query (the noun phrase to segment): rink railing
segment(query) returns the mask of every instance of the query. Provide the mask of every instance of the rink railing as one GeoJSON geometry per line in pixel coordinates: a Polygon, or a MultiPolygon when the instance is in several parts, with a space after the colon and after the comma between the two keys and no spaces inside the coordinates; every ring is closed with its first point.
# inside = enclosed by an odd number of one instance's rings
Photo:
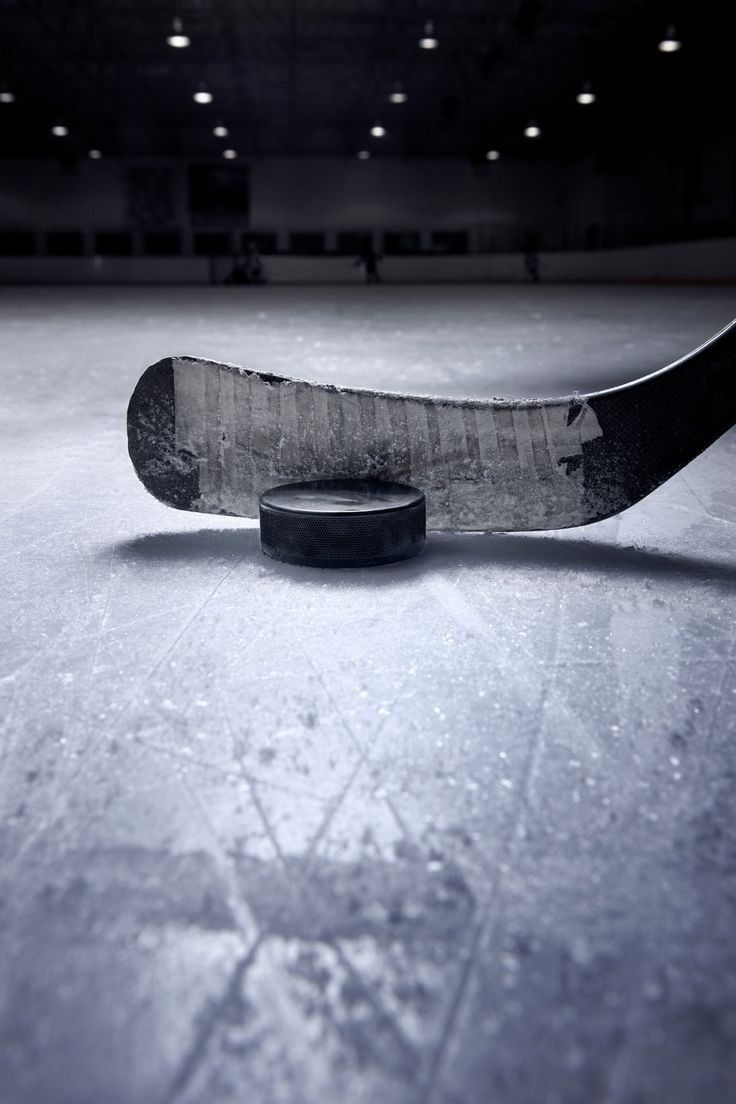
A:
{"type": "MultiPolygon", "coordinates": [[[[736,282],[736,238],[674,243],[610,250],[538,253],[539,276],[546,282],[588,281],[736,282]]],[[[76,257],[0,257],[0,281],[6,283],[122,283],[219,284],[224,282],[234,263],[227,257],[194,257],[86,256],[76,257]]],[[[387,256],[380,263],[381,277],[389,283],[452,283],[502,281],[521,282],[529,278],[524,253],[499,253],[494,254],[387,256]]],[[[313,256],[276,255],[264,257],[265,280],[272,284],[359,284],[363,274],[350,256],[313,256]]]]}

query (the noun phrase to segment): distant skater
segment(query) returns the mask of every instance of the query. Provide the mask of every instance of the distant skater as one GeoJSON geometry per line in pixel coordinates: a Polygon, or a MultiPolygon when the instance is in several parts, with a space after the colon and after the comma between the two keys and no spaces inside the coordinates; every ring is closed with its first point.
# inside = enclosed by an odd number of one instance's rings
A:
{"type": "Polygon", "coordinates": [[[539,257],[537,251],[528,251],[525,255],[525,271],[529,280],[535,284],[540,282],[540,278],[539,257]]]}
{"type": "Polygon", "coordinates": [[[527,279],[536,284],[540,282],[539,245],[539,235],[537,231],[533,229],[529,229],[525,235],[524,254],[525,272],[527,279]]]}
{"type": "Polygon", "coordinates": [[[225,278],[223,282],[228,285],[240,285],[248,282],[246,271],[245,258],[241,253],[233,257],[233,265],[231,271],[225,278]]]}
{"type": "Polygon", "coordinates": [[[225,284],[261,284],[265,282],[265,276],[262,258],[255,242],[250,241],[247,246],[246,254],[239,254],[234,258],[233,267],[230,273],[225,279],[225,284]]]}
{"type": "Polygon", "coordinates": [[[377,265],[381,257],[373,248],[370,239],[366,239],[360,254],[356,260],[355,265],[363,267],[365,280],[366,284],[373,284],[380,283],[381,279],[377,265]]]}
{"type": "Polygon", "coordinates": [[[245,261],[246,273],[249,283],[254,284],[259,284],[265,282],[265,278],[263,261],[255,241],[248,241],[247,250],[245,261]]]}

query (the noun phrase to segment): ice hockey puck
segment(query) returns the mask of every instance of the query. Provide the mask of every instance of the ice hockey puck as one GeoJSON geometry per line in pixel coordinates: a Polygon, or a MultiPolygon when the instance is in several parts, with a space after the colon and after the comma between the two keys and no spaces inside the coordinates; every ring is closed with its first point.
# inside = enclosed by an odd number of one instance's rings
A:
{"type": "Polygon", "coordinates": [[[388,564],[416,556],[423,549],[426,533],[426,509],[424,493],[408,485],[375,480],[331,479],[286,484],[264,492],[260,498],[260,529],[262,550],[267,556],[286,563],[318,567],[362,567],[388,564]]]}

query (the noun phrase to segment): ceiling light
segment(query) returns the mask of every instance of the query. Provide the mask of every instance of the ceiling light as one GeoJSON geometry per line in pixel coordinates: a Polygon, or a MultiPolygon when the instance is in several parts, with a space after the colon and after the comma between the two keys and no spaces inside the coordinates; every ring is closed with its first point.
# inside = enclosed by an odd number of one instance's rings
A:
{"type": "Polygon", "coordinates": [[[681,41],[677,37],[675,27],[670,25],[667,30],[663,39],[658,44],[659,51],[665,53],[673,53],[679,51],[682,45],[681,41]]]}
{"type": "Polygon", "coordinates": [[[69,132],[67,126],[60,124],[52,126],[51,131],[52,135],[59,137],[63,137],[67,136],[69,132]]]}
{"type": "Polygon", "coordinates": [[[386,134],[386,129],[381,123],[377,121],[371,128],[370,132],[371,136],[377,138],[383,138],[386,134]]]}
{"type": "Polygon", "coordinates": [[[596,97],[592,90],[591,82],[585,82],[580,92],[577,94],[576,99],[577,103],[583,105],[590,105],[594,103],[596,99],[596,97]]]}
{"type": "Polygon", "coordinates": [[[401,83],[397,82],[394,86],[394,90],[389,94],[388,99],[392,104],[402,104],[407,101],[408,97],[403,88],[401,83]]]}
{"type": "Polygon", "coordinates": [[[524,133],[525,137],[533,139],[541,136],[541,129],[535,121],[531,120],[524,129],[524,133]]]}
{"type": "Polygon", "coordinates": [[[166,39],[168,45],[175,48],[184,48],[190,46],[190,39],[187,35],[183,33],[182,23],[179,18],[174,18],[172,25],[172,32],[166,39]]]}
{"type": "Polygon", "coordinates": [[[206,86],[203,82],[193,96],[194,101],[199,104],[210,104],[213,100],[213,96],[206,86]]]}
{"type": "Polygon", "coordinates": [[[231,148],[223,149],[222,156],[226,159],[231,160],[237,158],[237,151],[231,148]]]}
{"type": "Polygon", "coordinates": [[[13,103],[15,99],[15,95],[10,91],[6,90],[2,90],[0,93],[0,103],[8,104],[13,103]]]}
{"type": "Polygon", "coordinates": [[[366,160],[370,159],[371,155],[370,150],[363,149],[357,152],[357,158],[360,160],[366,160]]]}
{"type": "Polygon", "coordinates": [[[500,154],[498,150],[494,149],[489,149],[486,153],[486,159],[489,161],[496,161],[500,158],[500,154]]]}
{"type": "Polygon", "coordinates": [[[434,25],[432,20],[428,20],[425,24],[423,34],[418,43],[421,48],[428,50],[434,49],[438,47],[439,43],[434,31],[434,25]]]}
{"type": "Polygon", "coordinates": [[[98,149],[94,148],[89,150],[88,157],[93,160],[98,160],[102,159],[102,152],[98,149]]]}
{"type": "Polygon", "coordinates": [[[228,128],[222,124],[217,124],[213,129],[213,136],[220,138],[224,138],[228,136],[229,132],[228,128]]]}

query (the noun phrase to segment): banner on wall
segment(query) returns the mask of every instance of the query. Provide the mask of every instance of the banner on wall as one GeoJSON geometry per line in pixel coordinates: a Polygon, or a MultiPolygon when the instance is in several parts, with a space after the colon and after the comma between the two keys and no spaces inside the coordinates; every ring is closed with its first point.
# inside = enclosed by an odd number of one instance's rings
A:
{"type": "Polygon", "coordinates": [[[196,164],[190,166],[188,183],[189,207],[192,222],[248,224],[250,211],[250,183],[248,166],[233,164],[214,165],[210,164],[196,164]]]}
{"type": "Polygon", "coordinates": [[[149,227],[157,227],[169,225],[175,222],[175,210],[173,176],[170,168],[163,166],[140,166],[128,169],[126,174],[127,214],[129,222],[136,226],[149,227]]]}

